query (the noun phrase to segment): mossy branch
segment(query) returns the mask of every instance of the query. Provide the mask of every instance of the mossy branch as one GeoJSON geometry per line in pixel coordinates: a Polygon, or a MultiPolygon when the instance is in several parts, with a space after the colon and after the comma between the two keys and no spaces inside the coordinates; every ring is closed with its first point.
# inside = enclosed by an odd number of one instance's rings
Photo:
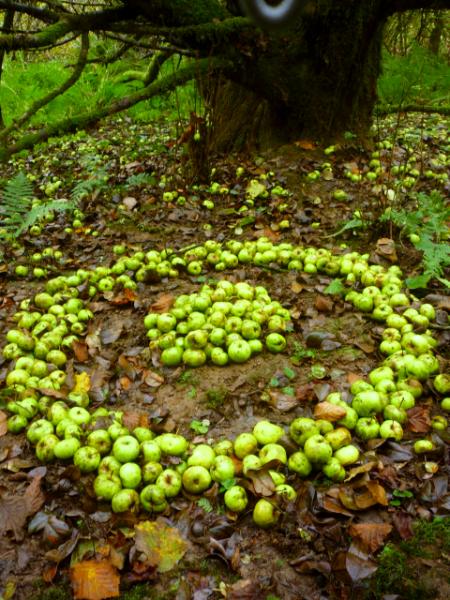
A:
{"type": "Polygon", "coordinates": [[[83,33],[81,37],[81,46],[78,60],[73,71],[67,80],[60,86],[35,102],[21,117],[11,123],[11,125],[0,131],[0,140],[5,140],[11,132],[20,128],[27,122],[42,108],[48,104],[58,96],[64,93],[77,82],[83,72],[87,59],[89,47],[89,33],[83,33]]]}
{"type": "Polygon", "coordinates": [[[46,141],[51,137],[70,133],[91,126],[104,118],[128,109],[142,101],[165,93],[199,76],[199,74],[232,69],[233,65],[230,61],[219,57],[210,59],[206,58],[195,62],[168,75],[125,97],[112,102],[108,105],[79,115],[72,118],[65,119],[41,129],[36,132],[25,135],[15,143],[8,146],[0,147],[0,161],[6,161],[11,156],[23,150],[31,148],[37,144],[46,141]]]}

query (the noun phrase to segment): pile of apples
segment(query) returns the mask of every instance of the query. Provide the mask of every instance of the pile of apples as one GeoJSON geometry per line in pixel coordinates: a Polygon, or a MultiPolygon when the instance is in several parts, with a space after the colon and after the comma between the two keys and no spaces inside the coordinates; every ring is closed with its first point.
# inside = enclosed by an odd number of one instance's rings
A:
{"type": "Polygon", "coordinates": [[[237,363],[243,363],[264,349],[260,338],[265,335],[265,347],[271,352],[278,353],[286,348],[286,339],[283,334],[288,330],[291,317],[289,311],[276,301],[272,301],[266,289],[261,286],[254,287],[245,282],[232,283],[226,280],[221,280],[215,285],[203,285],[198,293],[176,297],[173,308],[166,313],[148,313],[144,320],[151,348],[159,348],[161,352],[161,361],[163,365],[173,367],[182,363],[190,367],[202,366],[208,360],[215,365],[224,366],[230,361],[237,363]]]}
{"type": "MultiPolygon", "coordinates": [[[[113,512],[139,508],[156,513],[166,510],[171,499],[180,493],[199,495],[218,482],[228,509],[238,513],[247,509],[251,475],[264,468],[271,474],[274,495],[257,501],[252,512],[255,524],[269,526],[277,521],[281,499],[295,500],[294,477],[320,473],[332,481],[343,481],[346,467],[360,459],[360,444],[375,438],[402,440],[407,414],[423,393],[423,383],[433,377],[433,388],[441,397],[440,408],[450,412],[450,377],[441,370],[434,352],[436,341],[429,326],[435,317],[435,308],[405,293],[400,268],[368,265],[368,256],[350,252],[335,256],[330,250],[298,247],[287,243],[274,245],[265,237],[253,242],[228,241],[225,245],[212,241],[177,254],[171,249],[140,251],[126,257],[124,247],[114,247],[119,259],[110,267],[99,266],[92,270],[83,269],[47,280],[45,290],[22,302],[13,319],[16,325],[7,332],[3,356],[12,363],[6,377],[10,433],[25,431],[41,462],[54,460],[71,461],[84,473],[95,473],[94,490],[98,497],[111,502],[113,512]],[[271,265],[313,273],[320,272],[339,278],[348,289],[344,299],[376,321],[385,324],[379,349],[384,358],[381,365],[369,373],[368,380],[354,381],[349,391],[333,392],[325,398],[327,418],[297,417],[286,429],[268,421],[257,422],[253,431],[240,434],[236,439],[192,446],[183,436],[169,433],[158,435],[146,427],[129,431],[123,426],[121,413],[101,408],[90,410],[88,393],[81,391],[66,392],[65,362],[74,342],[85,334],[88,321],[94,316],[84,299],[120,286],[132,288],[145,281],[149,272],[160,277],[177,275],[181,268],[196,276],[207,265],[218,271],[241,264],[271,265]],[[48,389],[65,392],[64,401],[55,401],[48,389]]],[[[144,322],[151,347],[161,351],[161,364],[169,367],[184,364],[192,368],[209,361],[214,364],[242,363],[266,348],[273,353],[284,350],[290,325],[290,312],[271,299],[265,287],[224,281],[202,286],[197,293],[179,296],[167,313],[147,313],[144,322]]],[[[414,450],[421,455],[436,449],[432,436],[414,441],[414,450]]],[[[432,418],[432,428],[438,432],[447,429],[447,418],[438,414],[432,418]]]]}

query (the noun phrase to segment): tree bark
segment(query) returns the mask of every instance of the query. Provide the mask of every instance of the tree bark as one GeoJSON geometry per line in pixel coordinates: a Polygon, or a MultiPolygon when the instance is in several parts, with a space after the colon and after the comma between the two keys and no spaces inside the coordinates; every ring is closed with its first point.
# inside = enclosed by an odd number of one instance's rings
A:
{"type": "Polygon", "coordinates": [[[363,2],[352,1],[348,2],[322,2],[322,9],[303,16],[294,30],[280,36],[261,36],[244,48],[240,66],[231,76],[232,82],[219,83],[212,97],[215,148],[224,151],[234,150],[255,144],[261,148],[305,138],[328,142],[341,139],[346,132],[351,132],[363,140],[367,138],[376,99],[376,84],[379,73],[382,32],[386,18],[380,1],[363,2]]]}

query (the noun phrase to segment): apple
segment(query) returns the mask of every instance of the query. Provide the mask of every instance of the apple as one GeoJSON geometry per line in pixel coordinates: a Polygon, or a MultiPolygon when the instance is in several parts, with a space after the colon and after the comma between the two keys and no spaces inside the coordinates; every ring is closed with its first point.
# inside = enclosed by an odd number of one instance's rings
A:
{"type": "Polygon", "coordinates": [[[356,380],[351,384],[350,388],[351,394],[356,395],[360,393],[360,392],[373,390],[374,388],[371,384],[366,381],[362,380],[356,380]]]}
{"type": "Polygon", "coordinates": [[[49,421],[45,419],[38,419],[32,423],[28,429],[27,433],[27,437],[28,441],[32,444],[37,444],[40,440],[45,438],[54,432],[54,428],[53,424],[49,421]]]}
{"type": "Polygon", "coordinates": [[[212,447],[207,444],[200,444],[195,446],[190,457],[189,457],[187,462],[189,466],[201,465],[207,469],[210,469],[214,461],[215,457],[215,453],[212,447]]]}
{"type": "Polygon", "coordinates": [[[229,358],[236,363],[241,363],[245,362],[250,358],[252,353],[250,345],[244,340],[236,340],[229,345],[227,350],[229,358]]]}
{"type": "Polygon", "coordinates": [[[139,427],[134,428],[132,432],[132,434],[141,444],[145,441],[150,441],[154,439],[155,435],[153,431],[147,427],[137,426],[139,427]]]}
{"type": "Polygon", "coordinates": [[[419,309],[419,313],[424,316],[430,321],[435,320],[436,316],[436,312],[432,304],[426,303],[422,303],[419,309]]]}
{"type": "Polygon", "coordinates": [[[130,511],[137,511],[139,507],[139,494],[133,489],[122,489],[113,495],[111,502],[111,506],[114,513],[120,513],[130,511]]]}
{"type": "Polygon", "coordinates": [[[277,353],[281,352],[285,349],[286,345],[286,340],[284,336],[279,333],[274,332],[267,335],[265,342],[268,350],[273,353],[277,353]]]}
{"type": "Polygon", "coordinates": [[[119,476],[122,483],[123,487],[131,489],[135,489],[140,485],[142,478],[142,474],[141,469],[139,465],[133,462],[127,462],[122,464],[119,471],[119,476]]]}
{"type": "Polygon", "coordinates": [[[55,457],[54,453],[54,449],[59,442],[60,441],[57,436],[52,434],[49,434],[39,440],[36,446],[35,451],[36,456],[38,460],[44,463],[51,462],[55,457]]]}
{"type": "Polygon", "coordinates": [[[119,462],[124,463],[128,463],[133,461],[139,456],[140,448],[139,443],[137,439],[130,435],[125,435],[117,438],[114,443],[112,449],[112,454],[119,462]]]}
{"type": "Polygon", "coordinates": [[[225,439],[226,440],[221,440],[214,444],[213,448],[217,456],[222,455],[232,456],[233,454],[233,444],[234,443],[229,440],[225,439]]]}
{"type": "Polygon", "coordinates": [[[175,345],[164,349],[161,354],[161,363],[165,366],[169,367],[173,367],[177,366],[182,363],[183,357],[183,348],[179,346],[175,345]]]}
{"type": "Polygon", "coordinates": [[[211,476],[214,481],[222,482],[232,480],[235,475],[235,467],[233,459],[229,456],[224,455],[220,455],[215,457],[214,461],[210,468],[210,472],[211,476]]]}
{"type": "Polygon", "coordinates": [[[359,418],[355,428],[355,432],[357,436],[361,439],[365,441],[379,437],[379,423],[375,417],[363,417],[359,418]]]}
{"type": "Polygon", "coordinates": [[[28,423],[28,419],[24,416],[19,414],[15,414],[7,420],[7,428],[10,433],[18,434],[27,427],[28,423]]]}
{"type": "Polygon", "coordinates": [[[382,402],[380,394],[374,390],[369,390],[367,391],[363,391],[355,395],[352,401],[352,408],[357,412],[359,416],[364,417],[368,417],[374,414],[381,412],[382,408],[382,402]]]}
{"type": "Polygon", "coordinates": [[[163,333],[167,333],[175,329],[177,322],[176,317],[169,313],[162,313],[157,316],[156,322],[156,326],[159,331],[163,333]]]}
{"type": "Polygon", "coordinates": [[[274,443],[270,443],[265,445],[261,448],[259,452],[259,456],[263,465],[273,460],[277,460],[283,464],[287,464],[287,456],[285,448],[279,444],[274,443]]]}
{"type": "Polygon", "coordinates": [[[115,421],[109,426],[107,430],[110,437],[113,442],[115,442],[119,437],[123,437],[124,436],[129,435],[129,430],[125,427],[119,422],[115,421]]]}
{"type": "Polygon", "coordinates": [[[98,429],[93,431],[88,435],[86,440],[86,444],[93,447],[97,449],[101,455],[108,454],[111,449],[112,443],[111,439],[107,431],[103,429],[98,429]]]}
{"type": "Polygon", "coordinates": [[[319,433],[323,435],[324,435],[330,432],[334,429],[333,423],[324,419],[317,419],[315,422],[319,433]]]}
{"type": "Polygon", "coordinates": [[[237,436],[234,442],[234,452],[237,457],[242,460],[245,456],[249,454],[253,454],[258,447],[258,442],[256,438],[252,433],[244,432],[237,436]]]}
{"type": "Polygon", "coordinates": [[[369,378],[370,382],[373,386],[377,385],[380,381],[387,380],[392,380],[393,382],[394,376],[394,372],[391,367],[386,366],[382,366],[372,370],[369,374],[369,378]]]}
{"type": "Polygon", "coordinates": [[[297,497],[297,493],[293,487],[291,485],[282,483],[284,484],[282,484],[276,485],[275,490],[276,494],[282,497],[291,502],[295,501],[297,497]]]}
{"type": "Polygon", "coordinates": [[[304,448],[304,452],[309,461],[316,464],[324,464],[329,461],[333,453],[331,445],[326,441],[325,437],[319,434],[317,434],[310,437],[305,441],[304,448]]]}
{"type": "Polygon", "coordinates": [[[260,457],[254,454],[247,454],[242,460],[242,471],[245,476],[251,471],[255,471],[261,469],[263,465],[260,457]]]}
{"type": "Polygon", "coordinates": [[[278,441],[284,434],[284,429],[278,425],[272,423],[266,420],[257,422],[253,429],[253,434],[257,440],[260,445],[264,445],[278,442],[278,441]]]}
{"type": "Polygon", "coordinates": [[[86,425],[90,422],[90,414],[85,408],[76,406],[69,409],[68,413],[68,417],[76,424],[81,426],[86,425]]]}
{"type": "Polygon", "coordinates": [[[432,417],[431,427],[437,431],[444,431],[448,428],[448,423],[447,419],[443,416],[439,415],[436,415],[432,417]]]}
{"type": "Polygon", "coordinates": [[[141,443],[141,452],[143,456],[144,462],[159,462],[161,459],[161,449],[158,443],[154,440],[146,440],[141,443]]]}
{"type": "Polygon", "coordinates": [[[415,406],[415,399],[414,395],[410,392],[406,390],[400,390],[390,394],[389,399],[389,404],[399,408],[405,409],[403,410],[407,411],[415,406]]]}
{"type": "Polygon", "coordinates": [[[113,474],[99,474],[94,481],[93,487],[97,498],[109,501],[122,489],[122,484],[120,479],[117,475],[113,474]]]}
{"type": "Polygon", "coordinates": [[[226,490],[224,497],[224,502],[227,508],[233,512],[240,512],[244,511],[248,503],[248,499],[246,491],[244,487],[237,485],[235,485],[226,490]]]}
{"type": "Polygon", "coordinates": [[[187,348],[182,355],[182,359],[185,365],[192,367],[197,367],[201,366],[205,364],[207,358],[205,352],[201,349],[187,348]]]}
{"type": "Polygon", "coordinates": [[[229,361],[229,356],[227,352],[221,348],[217,347],[214,347],[211,351],[210,358],[211,362],[216,365],[219,366],[225,366],[229,361]]]}
{"type": "Polygon", "coordinates": [[[304,452],[299,450],[290,455],[288,461],[288,468],[296,473],[301,477],[308,477],[312,470],[312,466],[310,461],[304,452]]]}
{"type": "Polygon", "coordinates": [[[79,439],[75,437],[65,439],[61,440],[56,444],[54,448],[54,452],[55,458],[62,460],[67,460],[73,458],[77,450],[81,447],[81,443],[79,439]]]}
{"type": "Polygon", "coordinates": [[[450,375],[442,373],[437,375],[434,380],[434,387],[437,392],[443,395],[449,394],[450,390],[450,375]]]}
{"type": "Polygon", "coordinates": [[[265,528],[271,527],[277,523],[279,516],[279,511],[276,506],[267,500],[262,498],[257,501],[253,510],[253,519],[254,523],[260,527],[265,528]]]}
{"type": "Polygon", "coordinates": [[[303,446],[306,440],[310,437],[319,433],[319,430],[314,419],[306,417],[299,417],[291,422],[289,429],[289,433],[294,442],[296,442],[299,446],[303,446]]]}
{"type": "Polygon", "coordinates": [[[400,423],[396,421],[392,420],[385,420],[380,426],[380,437],[384,439],[391,438],[399,442],[403,437],[403,429],[400,423]]]}
{"type": "Polygon", "coordinates": [[[122,465],[114,456],[109,455],[102,458],[99,464],[98,471],[99,475],[100,474],[112,475],[110,474],[119,475],[120,468],[122,465]]]}
{"type": "Polygon", "coordinates": [[[402,424],[406,422],[408,416],[404,408],[395,406],[389,403],[383,410],[383,415],[384,419],[388,420],[390,419],[398,422],[402,424]]]}
{"type": "Polygon", "coordinates": [[[334,452],[334,457],[344,466],[357,462],[360,454],[358,448],[351,444],[346,445],[340,448],[334,452]]]}
{"type": "Polygon", "coordinates": [[[99,452],[95,448],[88,446],[81,446],[75,453],[73,459],[74,465],[78,467],[82,473],[87,473],[95,471],[99,467],[101,456],[99,452]]]}
{"type": "Polygon", "coordinates": [[[142,468],[142,478],[145,483],[153,483],[157,480],[158,476],[162,473],[163,469],[162,465],[159,462],[151,461],[145,463],[142,468]]]}
{"type": "Polygon", "coordinates": [[[209,334],[207,330],[201,329],[190,330],[185,339],[185,344],[186,348],[199,349],[204,348],[208,342],[209,334]]]}
{"type": "Polygon", "coordinates": [[[345,469],[339,460],[335,457],[331,457],[329,461],[322,466],[322,470],[325,476],[329,479],[336,482],[340,482],[344,480],[346,475],[345,469]]]}
{"type": "Polygon", "coordinates": [[[325,439],[331,446],[334,452],[341,447],[346,445],[350,443],[352,437],[350,432],[347,428],[343,427],[339,427],[329,432],[324,435],[325,439]]]}
{"type": "Polygon", "coordinates": [[[440,405],[443,410],[447,412],[450,412],[450,397],[446,397],[442,399],[440,405]]]}
{"type": "Polygon", "coordinates": [[[182,483],[184,488],[190,493],[198,494],[208,489],[211,484],[212,479],[208,470],[204,467],[199,465],[189,466],[184,472],[182,476],[182,483]]]}
{"type": "Polygon", "coordinates": [[[141,490],[140,497],[140,501],[144,509],[149,512],[155,512],[157,513],[164,512],[169,506],[167,501],[163,490],[155,484],[149,484],[141,490]]]}
{"type": "Polygon", "coordinates": [[[415,453],[420,454],[434,451],[435,447],[434,443],[430,440],[424,439],[419,439],[414,442],[413,448],[415,453]]]}
{"type": "Polygon", "coordinates": [[[175,470],[170,468],[166,468],[159,474],[156,480],[156,484],[164,493],[167,498],[175,497],[181,491],[182,485],[182,475],[175,470]]]}
{"type": "Polygon", "coordinates": [[[164,454],[175,456],[181,456],[187,451],[188,447],[188,443],[186,439],[182,436],[178,434],[169,433],[165,433],[156,437],[155,441],[159,446],[161,450],[164,454]]]}
{"type": "Polygon", "coordinates": [[[419,398],[423,392],[423,387],[420,381],[416,379],[410,378],[402,379],[398,380],[396,385],[397,387],[397,391],[408,391],[413,395],[415,399],[419,398]]]}
{"type": "Polygon", "coordinates": [[[349,429],[354,429],[358,420],[359,416],[356,410],[350,406],[346,406],[346,416],[337,421],[337,424],[345,427],[349,429]]]}

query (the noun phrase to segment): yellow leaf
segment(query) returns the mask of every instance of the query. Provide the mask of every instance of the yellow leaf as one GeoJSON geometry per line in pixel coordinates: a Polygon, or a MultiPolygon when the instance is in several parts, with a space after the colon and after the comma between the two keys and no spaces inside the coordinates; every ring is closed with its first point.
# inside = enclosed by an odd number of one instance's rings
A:
{"type": "Polygon", "coordinates": [[[162,521],[146,521],[135,526],[136,536],[135,540],[136,548],[139,552],[145,555],[149,564],[157,568],[160,573],[166,572],[172,569],[183,556],[187,550],[188,546],[187,542],[182,538],[178,529],[168,526],[162,521]]]}
{"type": "Polygon", "coordinates": [[[90,376],[87,373],[83,372],[75,375],[75,383],[74,387],[72,391],[77,392],[83,392],[87,393],[90,390],[91,386],[90,376]]]}
{"type": "Polygon", "coordinates": [[[116,570],[111,563],[105,560],[90,560],[79,562],[70,569],[70,577],[74,593],[74,600],[106,600],[104,599],[119,597],[119,590],[120,578],[116,570]]]}

